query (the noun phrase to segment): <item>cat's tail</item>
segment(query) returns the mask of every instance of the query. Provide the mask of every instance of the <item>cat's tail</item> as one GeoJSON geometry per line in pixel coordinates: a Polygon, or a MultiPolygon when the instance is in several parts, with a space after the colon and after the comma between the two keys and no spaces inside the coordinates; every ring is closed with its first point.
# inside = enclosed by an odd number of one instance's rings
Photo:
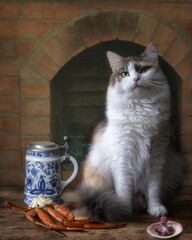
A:
{"type": "Polygon", "coordinates": [[[132,215],[127,203],[119,199],[115,193],[115,191],[106,191],[98,189],[94,189],[93,187],[82,185],[76,191],[67,193],[64,197],[64,205],[72,209],[75,215],[85,216],[92,219],[96,221],[110,223],[126,223],[131,216],[132,215]]]}

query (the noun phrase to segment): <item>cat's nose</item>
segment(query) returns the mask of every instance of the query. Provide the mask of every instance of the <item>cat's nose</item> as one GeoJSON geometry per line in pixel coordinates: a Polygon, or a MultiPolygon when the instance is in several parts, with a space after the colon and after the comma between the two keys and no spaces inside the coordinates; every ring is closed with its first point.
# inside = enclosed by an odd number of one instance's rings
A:
{"type": "Polygon", "coordinates": [[[133,79],[133,80],[136,84],[140,79],[139,76],[135,76],[133,79]]]}

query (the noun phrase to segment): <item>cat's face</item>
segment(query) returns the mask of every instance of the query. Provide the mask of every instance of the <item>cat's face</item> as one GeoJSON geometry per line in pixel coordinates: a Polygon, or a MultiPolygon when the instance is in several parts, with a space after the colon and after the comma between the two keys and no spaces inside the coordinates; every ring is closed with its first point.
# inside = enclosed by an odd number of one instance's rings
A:
{"type": "Polygon", "coordinates": [[[114,53],[110,52],[107,53],[108,59],[113,72],[110,82],[110,85],[116,89],[120,93],[126,93],[129,97],[140,98],[145,97],[154,92],[158,90],[158,88],[162,83],[158,80],[162,74],[158,67],[158,58],[156,46],[152,43],[147,46],[147,47],[143,54],[138,57],[131,57],[125,58],[118,55],[114,53]]]}

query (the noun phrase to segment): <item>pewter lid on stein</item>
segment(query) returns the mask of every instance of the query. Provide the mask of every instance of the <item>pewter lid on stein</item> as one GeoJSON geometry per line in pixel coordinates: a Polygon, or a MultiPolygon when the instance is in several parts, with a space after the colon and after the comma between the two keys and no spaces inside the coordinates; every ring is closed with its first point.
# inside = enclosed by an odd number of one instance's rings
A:
{"type": "Polygon", "coordinates": [[[47,141],[34,141],[32,142],[27,145],[27,149],[38,151],[42,150],[46,150],[48,151],[58,149],[58,145],[56,143],[47,141]]]}

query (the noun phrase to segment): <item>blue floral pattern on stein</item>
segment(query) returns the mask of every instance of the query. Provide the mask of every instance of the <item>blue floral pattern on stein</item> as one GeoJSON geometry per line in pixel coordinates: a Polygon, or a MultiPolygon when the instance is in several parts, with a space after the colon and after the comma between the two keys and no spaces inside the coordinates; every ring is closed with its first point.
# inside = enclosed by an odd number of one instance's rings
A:
{"type": "Polygon", "coordinates": [[[26,151],[26,156],[37,157],[43,158],[46,157],[58,157],[59,155],[59,150],[49,151],[41,152],[37,152],[29,150],[26,151]]]}
{"type": "Polygon", "coordinates": [[[64,189],[76,176],[78,172],[78,166],[77,162],[73,157],[69,156],[66,151],[64,155],[60,156],[60,151],[62,146],[60,146],[52,142],[42,141],[36,141],[28,144],[26,150],[26,163],[25,172],[26,174],[25,179],[25,183],[24,192],[26,196],[24,201],[27,205],[31,205],[33,199],[39,195],[51,198],[53,202],[58,203],[56,204],[61,204],[62,201],[60,197],[64,189]],[[71,175],[65,180],[61,180],[61,164],[66,160],[72,163],[74,168],[71,175]]]}
{"type": "Polygon", "coordinates": [[[26,160],[26,170],[25,184],[24,193],[29,197],[26,197],[25,202],[29,205],[32,201],[33,197],[35,197],[38,195],[42,195],[46,197],[51,197],[56,199],[60,194],[61,193],[60,184],[60,160],[59,151],[57,150],[52,151],[38,152],[27,150],[26,153],[26,158],[31,157],[35,159],[36,160],[26,160]],[[45,159],[46,157],[46,161],[42,161],[42,159],[45,159]],[[49,161],[47,160],[52,159],[49,161]]]}
{"type": "Polygon", "coordinates": [[[58,161],[52,162],[44,162],[46,163],[38,162],[26,161],[26,170],[25,189],[25,193],[29,193],[33,195],[37,195],[41,194],[44,195],[48,195],[59,194],[59,190],[57,184],[59,182],[59,178],[58,177],[60,165],[58,161]]]}

